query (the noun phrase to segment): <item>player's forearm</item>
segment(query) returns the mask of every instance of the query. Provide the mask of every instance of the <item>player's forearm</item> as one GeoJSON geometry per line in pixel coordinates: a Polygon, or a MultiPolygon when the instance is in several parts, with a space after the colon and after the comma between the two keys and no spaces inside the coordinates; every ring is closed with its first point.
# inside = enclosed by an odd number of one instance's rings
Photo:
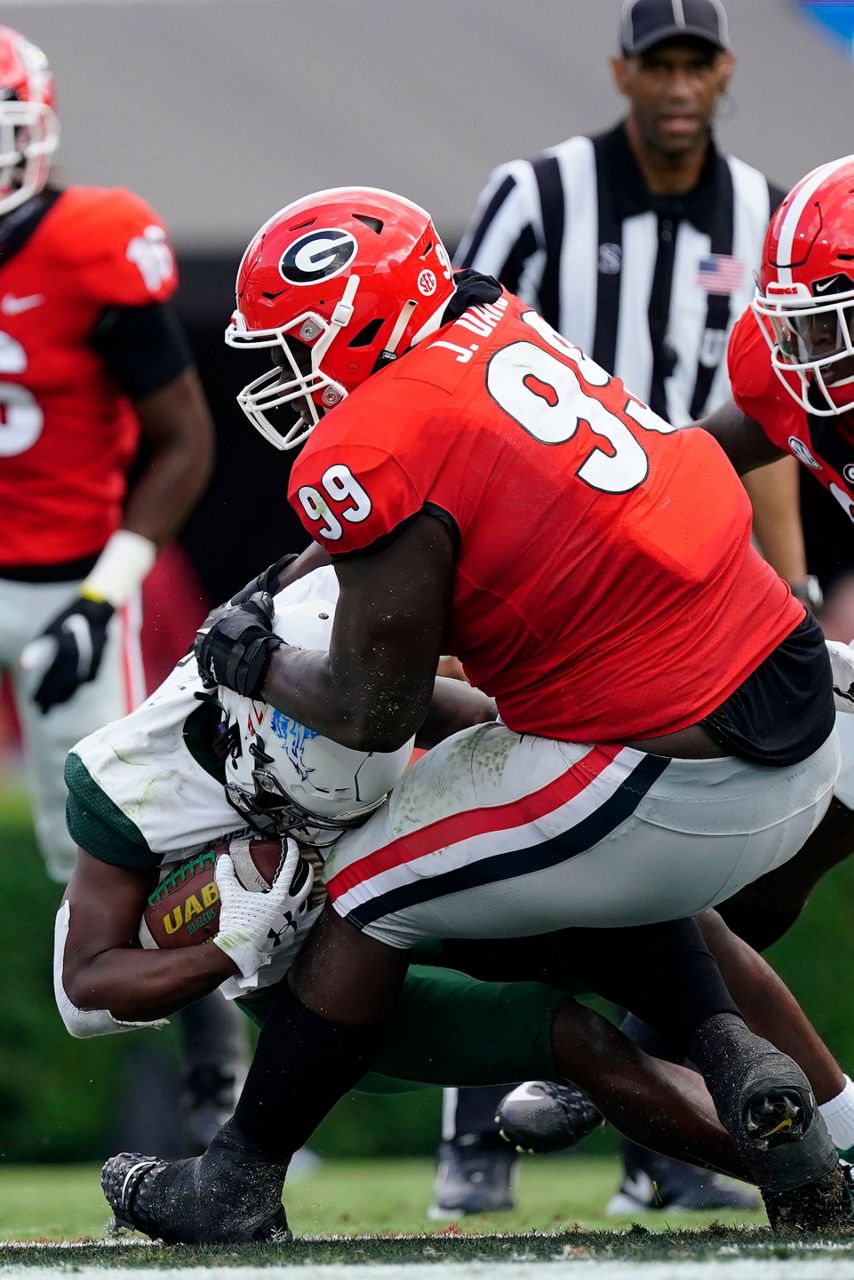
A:
{"type": "Polygon", "coordinates": [[[783,580],[792,584],[799,583],[805,578],[807,568],[803,534],[800,516],[798,463],[792,456],[768,466],[760,468],[744,476],[744,485],[753,506],[753,529],[763,555],[783,580]]]}
{"type": "Polygon", "coordinates": [[[383,752],[397,749],[418,731],[427,714],[433,690],[433,679],[413,678],[413,673],[402,672],[398,675],[389,667],[383,669],[366,668],[353,657],[333,664],[328,654],[285,646],[273,653],[262,690],[263,699],[293,719],[345,746],[358,750],[383,752]]]}
{"type": "Polygon", "coordinates": [[[215,989],[236,972],[234,964],[214,944],[171,950],[146,950],[135,948],[116,948],[106,951],[63,974],[63,987],[71,1003],[80,1010],[107,1010],[117,1021],[146,1022],[165,1017],[215,989]]]}
{"type": "Polygon", "coordinates": [[[187,370],[164,389],[135,405],[142,423],[147,455],[146,466],[125,499],[123,523],[125,527],[148,538],[160,548],[170,541],[182,526],[206,487],[213,467],[214,439],[211,419],[195,371],[187,370]]]}
{"type": "Polygon", "coordinates": [[[428,714],[417,733],[416,746],[430,748],[456,732],[474,725],[494,721],[497,716],[495,701],[478,690],[457,679],[437,677],[428,714]]]}
{"type": "Polygon", "coordinates": [[[210,472],[207,463],[201,470],[197,469],[194,450],[179,442],[160,451],[153,457],[127,497],[122,522],[124,527],[149,539],[159,548],[170,542],[182,526],[205,488],[210,472]]]}

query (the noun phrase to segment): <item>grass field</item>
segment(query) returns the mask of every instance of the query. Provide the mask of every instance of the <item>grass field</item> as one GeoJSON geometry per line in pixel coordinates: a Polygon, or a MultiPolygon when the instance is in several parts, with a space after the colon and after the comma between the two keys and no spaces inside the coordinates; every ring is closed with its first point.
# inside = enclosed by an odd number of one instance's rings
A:
{"type": "Polygon", "coordinates": [[[613,1188],[618,1168],[613,1159],[528,1159],[520,1162],[515,1211],[445,1224],[431,1223],[424,1214],[431,1194],[432,1162],[424,1160],[326,1161],[291,1186],[286,1197],[289,1216],[298,1241],[293,1245],[218,1249],[148,1246],[135,1236],[104,1237],[108,1215],[95,1166],[18,1166],[0,1170],[0,1268],[54,1266],[124,1268],[201,1266],[222,1268],[291,1264],[332,1265],[381,1263],[384,1280],[392,1280],[389,1263],[533,1263],[537,1261],[668,1263],[668,1270],[690,1259],[729,1264],[749,1259],[757,1280],[761,1280],[753,1264],[768,1259],[784,1266],[784,1274],[800,1278],[807,1259],[834,1259],[834,1280],[848,1280],[848,1252],[854,1277],[854,1241],[774,1240],[762,1225],[763,1214],[746,1215],[652,1214],[639,1224],[602,1217],[602,1206],[613,1188]]]}
{"type": "MultiPolygon", "coordinates": [[[[442,1225],[429,1222],[425,1211],[431,1199],[433,1167],[431,1160],[384,1160],[368,1161],[326,1161],[288,1187],[287,1207],[293,1230],[301,1235],[416,1233],[442,1230],[442,1225]]],[[[455,1229],[465,1233],[555,1231],[577,1224],[588,1230],[612,1228],[616,1220],[603,1217],[602,1208],[617,1183],[617,1164],[610,1159],[524,1159],[519,1162],[515,1211],[460,1220],[455,1229]]],[[[109,1213],[99,1186],[97,1166],[19,1166],[0,1170],[0,1237],[4,1239],[70,1240],[101,1235],[109,1213]]],[[[709,1225],[710,1214],[679,1214],[674,1223],[658,1212],[643,1219],[649,1229],[664,1230],[669,1225],[700,1227],[709,1225]]],[[[716,1215],[723,1222],[762,1225],[763,1213],[716,1215]]]]}

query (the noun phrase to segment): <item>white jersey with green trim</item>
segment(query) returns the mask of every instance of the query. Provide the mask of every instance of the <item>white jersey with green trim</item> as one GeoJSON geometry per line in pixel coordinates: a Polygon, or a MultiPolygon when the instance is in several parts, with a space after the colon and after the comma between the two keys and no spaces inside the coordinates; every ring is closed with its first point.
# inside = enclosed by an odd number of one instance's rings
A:
{"type": "MultiPolygon", "coordinates": [[[[157,869],[160,879],[167,870],[223,837],[244,829],[239,816],[227,801],[224,788],[224,760],[219,760],[212,744],[221,713],[201,681],[193,654],[182,658],[159,688],[128,716],[107,725],[80,741],[69,755],[66,771],[69,829],[79,845],[95,857],[114,864],[141,869],[157,869]]],[[[305,576],[275,596],[277,610],[314,600],[336,601],[338,590],[334,569],[325,566],[305,576]]],[[[255,980],[227,983],[231,997],[278,981],[289,966],[320,909],[319,905],[301,917],[299,931],[276,956],[276,962],[260,971],[255,980]]]]}
{"type": "MultiPolygon", "coordinates": [[[[217,779],[213,753],[195,739],[194,726],[202,724],[209,705],[193,654],[182,658],[160,687],[129,715],[90,734],[73,748],[72,754],[86,772],[82,784],[74,776],[82,772],[72,763],[68,770],[72,814],[77,800],[86,812],[96,811],[101,824],[116,827],[117,855],[104,848],[89,849],[82,832],[73,832],[85,849],[104,860],[140,866],[170,865],[183,855],[241,827],[239,816],[227,801],[221,780],[217,779]],[[99,791],[106,801],[92,801],[99,791]],[[133,845],[138,845],[139,857],[133,858],[133,845]]],[[[276,608],[307,602],[314,598],[336,601],[338,588],[334,570],[325,565],[276,594],[276,608]]]]}

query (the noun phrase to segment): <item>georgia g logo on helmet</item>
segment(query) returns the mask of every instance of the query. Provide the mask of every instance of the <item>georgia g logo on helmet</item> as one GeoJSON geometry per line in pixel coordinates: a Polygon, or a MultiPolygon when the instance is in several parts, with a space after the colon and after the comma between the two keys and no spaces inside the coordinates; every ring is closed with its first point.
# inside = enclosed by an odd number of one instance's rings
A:
{"type": "Polygon", "coordinates": [[[356,255],[358,247],[355,237],[349,232],[341,229],[326,228],[311,231],[298,238],[284,252],[279,263],[279,272],[286,281],[295,285],[310,285],[337,275],[347,267],[356,255]]]}

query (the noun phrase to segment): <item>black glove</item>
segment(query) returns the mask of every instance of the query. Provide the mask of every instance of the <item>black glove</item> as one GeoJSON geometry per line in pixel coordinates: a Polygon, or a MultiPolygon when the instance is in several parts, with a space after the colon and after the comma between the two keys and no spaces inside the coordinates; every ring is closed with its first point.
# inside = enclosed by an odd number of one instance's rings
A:
{"type": "Polygon", "coordinates": [[[247,601],[237,605],[228,604],[220,606],[209,614],[196,636],[193,647],[202,681],[208,688],[223,685],[244,696],[257,697],[263,684],[273,652],[286,643],[272,632],[273,600],[267,592],[256,592],[247,601]]]}
{"type": "Polygon", "coordinates": [[[21,664],[25,669],[39,667],[46,653],[51,655],[40,682],[33,696],[42,713],[47,713],[53,706],[67,702],[80,685],[93,680],[99,671],[107,636],[107,626],[114,612],[112,605],[79,597],[52,620],[42,633],[27,645],[21,656],[21,664]]]}
{"type": "Polygon", "coordinates": [[[254,578],[230,599],[230,605],[244,605],[254,594],[261,592],[266,592],[273,596],[277,593],[279,575],[284,568],[298,558],[299,553],[287,553],[254,578]]]}

